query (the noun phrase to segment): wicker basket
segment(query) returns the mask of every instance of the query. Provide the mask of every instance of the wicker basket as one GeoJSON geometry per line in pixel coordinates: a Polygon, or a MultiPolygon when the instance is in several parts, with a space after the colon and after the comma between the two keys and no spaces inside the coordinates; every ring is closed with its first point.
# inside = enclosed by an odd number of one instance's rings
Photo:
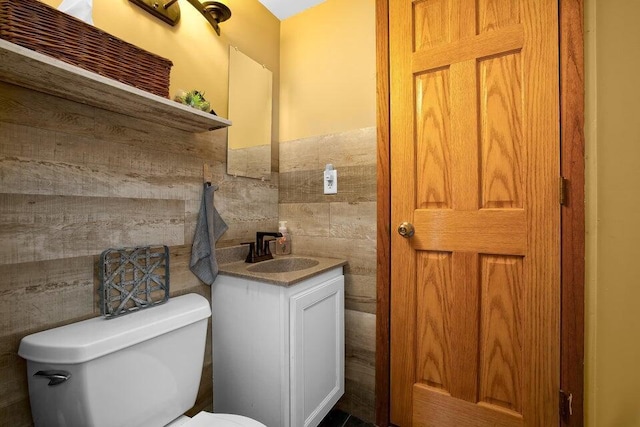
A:
{"type": "Polygon", "coordinates": [[[168,97],[171,61],[141,49],[67,14],[61,12],[37,0],[0,0],[0,38],[107,77],[163,97],[168,97]]]}

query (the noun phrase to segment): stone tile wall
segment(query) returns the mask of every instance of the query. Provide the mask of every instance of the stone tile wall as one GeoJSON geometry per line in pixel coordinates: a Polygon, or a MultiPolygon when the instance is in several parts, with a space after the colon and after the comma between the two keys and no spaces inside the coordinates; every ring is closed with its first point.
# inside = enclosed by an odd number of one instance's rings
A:
{"type": "MultiPolygon", "coordinates": [[[[202,195],[202,166],[208,162],[219,190],[215,193],[215,204],[230,228],[218,243],[219,248],[254,239],[256,230],[277,230],[278,204],[278,174],[273,172],[271,182],[226,175],[226,130],[194,134],[144,122],[121,115],[0,82],[0,427],[32,426],[28,394],[25,362],[17,354],[20,339],[28,334],[99,315],[96,266],[99,254],[106,248],[164,243],[171,247],[171,296],[194,291],[210,298],[210,289],[193,275],[188,267],[194,230],[202,195]]],[[[196,410],[212,406],[212,373],[211,348],[209,343],[196,410]]]]}
{"type": "Polygon", "coordinates": [[[374,422],[375,416],[375,348],[376,276],[376,130],[374,126],[340,133],[307,138],[280,143],[279,219],[288,221],[288,227],[293,239],[292,250],[294,254],[347,258],[348,264],[345,268],[345,290],[346,366],[345,374],[346,392],[337,407],[366,421],[374,422]],[[323,195],[323,171],[327,163],[332,163],[338,174],[338,193],[334,195],[323,195]]]}

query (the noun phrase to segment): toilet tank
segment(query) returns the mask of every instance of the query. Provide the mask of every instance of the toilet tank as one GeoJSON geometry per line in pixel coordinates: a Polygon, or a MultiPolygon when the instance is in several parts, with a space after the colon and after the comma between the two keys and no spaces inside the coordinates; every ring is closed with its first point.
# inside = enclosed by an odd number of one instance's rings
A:
{"type": "Polygon", "coordinates": [[[18,354],[26,360],[31,408],[35,426],[112,427],[157,427],[166,425],[192,407],[196,399],[202,370],[206,338],[207,320],[211,313],[209,301],[196,293],[170,299],[166,304],[111,319],[95,318],[30,335],[22,339],[18,354]],[[35,373],[50,371],[68,373],[70,377],[56,385],[49,385],[50,379],[35,373]]]}

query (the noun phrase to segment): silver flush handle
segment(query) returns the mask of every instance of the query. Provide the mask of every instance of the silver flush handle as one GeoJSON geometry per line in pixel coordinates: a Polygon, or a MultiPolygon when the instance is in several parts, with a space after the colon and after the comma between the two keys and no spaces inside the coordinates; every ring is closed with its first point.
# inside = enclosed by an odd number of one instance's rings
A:
{"type": "Polygon", "coordinates": [[[50,380],[48,384],[49,386],[53,386],[58,385],[68,380],[71,376],[70,372],[59,370],[47,370],[45,371],[39,371],[34,374],[34,377],[41,377],[46,378],[50,380]]]}

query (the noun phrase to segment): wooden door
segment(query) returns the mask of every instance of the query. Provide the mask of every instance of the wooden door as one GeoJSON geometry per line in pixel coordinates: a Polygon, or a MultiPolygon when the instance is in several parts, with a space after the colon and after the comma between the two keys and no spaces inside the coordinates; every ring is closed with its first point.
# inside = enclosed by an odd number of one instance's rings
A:
{"type": "Polygon", "coordinates": [[[399,426],[558,426],[560,282],[559,234],[560,228],[559,181],[559,133],[557,0],[389,0],[389,18],[391,119],[391,209],[392,227],[406,221],[416,227],[414,236],[407,239],[392,231],[391,249],[391,422],[399,426]]]}

